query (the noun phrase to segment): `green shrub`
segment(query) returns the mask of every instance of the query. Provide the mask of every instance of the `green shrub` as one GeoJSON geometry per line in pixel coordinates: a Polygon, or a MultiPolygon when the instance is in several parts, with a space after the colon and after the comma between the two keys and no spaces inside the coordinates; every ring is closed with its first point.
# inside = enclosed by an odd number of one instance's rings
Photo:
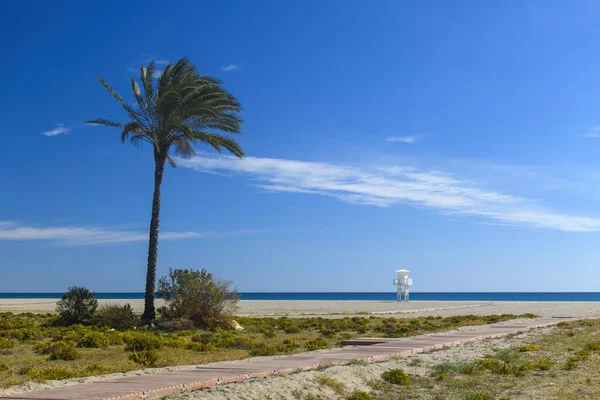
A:
{"type": "Polygon", "coordinates": [[[364,366],[368,365],[367,361],[366,361],[362,359],[351,359],[348,363],[348,365],[363,366],[364,366]]]}
{"type": "Polygon", "coordinates": [[[250,356],[270,356],[275,355],[277,354],[277,350],[275,347],[269,346],[263,343],[259,343],[254,345],[253,345],[249,352],[250,356]]]}
{"type": "Polygon", "coordinates": [[[42,333],[40,329],[36,327],[25,328],[15,329],[10,331],[10,336],[20,341],[24,341],[35,340],[42,336],[42,333]]]}
{"type": "Polygon", "coordinates": [[[185,345],[187,349],[199,352],[203,352],[210,351],[215,349],[212,345],[203,343],[201,342],[189,342],[185,345]]]}
{"type": "Polygon", "coordinates": [[[566,370],[575,370],[579,368],[580,366],[576,359],[572,358],[574,357],[569,357],[563,366],[563,369],[566,370]]]}
{"type": "Polygon", "coordinates": [[[277,351],[281,353],[288,353],[292,352],[298,348],[301,347],[292,339],[285,339],[281,345],[277,346],[277,351]]]}
{"type": "Polygon", "coordinates": [[[401,369],[393,369],[385,371],[381,374],[381,378],[385,381],[392,384],[406,386],[410,385],[410,379],[408,375],[401,369]]]}
{"type": "Polygon", "coordinates": [[[105,348],[109,346],[109,341],[106,335],[100,332],[91,332],[86,334],[77,341],[77,346],[85,348],[105,348]]]}
{"type": "Polygon", "coordinates": [[[118,305],[120,304],[103,304],[97,311],[94,318],[94,324],[99,327],[109,327],[118,330],[129,330],[139,325],[139,318],[134,313],[130,304],[118,305]]]}
{"type": "Polygon", "coordinates": [[[474,393],[470,393],[466,395],[465,394],[464,400],[496,400],[496,398],[492,395],[486,392],[476,392],[474,393]]]}
{"type": "Polygon", "coordinates": [[[12,340],[4,338],[0,338],[0,350],[5,350],[13,348],[15,345],[15,344],[12,340]]]}
{"type": "Polygon", "coordinates": [[[515,349],[519,352],[534,352],[539,351],[541,350],[539,346],[531,344],[529,344],[525,345],[517,346],[515,349]]]}
{"type": "Polygon", "coordinates": [[[231,282],[216,280],[211,273],[203,269],[201,271],[176,269],[170,269],[168,276],[161,278],[158,283],[157,295],[165,301],[165,305],[158,310],[162,319],[167,321],[181,319],[191,320],[197,328],[213,330],[219,327],[230,328],[230,317],[238,300],[237,291],[231,287],[231,282]]]}
{"type": "Polygon", "coordinates": [[[92,363],[94,364],[87,365],[85,368],[85,373],[89,375],[99,375],[108,373],[112,370],[109,368],[107,368],[98,363],[92,363]]]}
{"type": "Polygon", "coordinates": [[[311,351],[320,349],[324,349],[329,347],[327,340],[321,337],[307,342],[306,343],[305,345],[307,349],[311,351]]]}
{"type": "Polygon", "coordinates": [[[92,323],[93,321],[94,314],[98,306],[98,302],[92,292],[83,287],[78,287],[74,286],[69,288],[67,292],[63,294],[57,304],[57,312],[59,315],[58,323],[64,325],[69,326],[75,324],[81,324],[86,325],[92,323]]]}
{"type": "Polygon", "coordinates": [[[519,356],[513,349],[499,349],[495,350],[494,358],[495,358],[502,361],[506,363],[511,363],[515,361],[519,356]]]}
{"type": "Polygon", "coordinates": [[[6,371],[10,370],[10,366],[6,363],[0,363],[0,372],[6,371]]]}
{"type": "Polygon", "coordinates": [[[162,338],[158,336],[150,334],[136,333],[129,333],[128,335],[124,335],[123,339],[126,344],[125,349],[126,351],[135,352],[141,352],[146,351],[157,350],[161,348],[163,344],[162,338]]]}
{"type": "Polygon", "coordinates": [[[72,346],[66,346],[58,348],[50,353],[48,360],[52,361],[53,360],[63,360],[67,361],[74,360],[81,358],[80,353],[76,351],[76,349],[72,346]]]}
{"type": "Polygon", "coordinates": [[[590,351],[600,351],[600,342],[591,342],[593,343],[589,343],[584,346],[584,349],[586,349],[590,351]]]}
{"type": "Polygon", "coordinates": [[[547,358],[541,358],[532,365],[535,369],[543,371],[550,370],[555,364],[553,361],[547,358]]]}
{"type": "Polygon", "coordinates": [[[351,395],[347,397],[347,400],[371,400],[372,398],[369,393],[362,391],[354,391],[351,395]]]}
{"type": "Polygon", "coordinates": [[[264,338],[273,338],[277,336],[277,334],[272,328],[268,327],[269,328],[263,328],[259,331],[266,337],[264,338]]]}
{"type": "Polygon", "coordinates": [[[55,341],[37,343],[33,348],[35,352],[40,354],[47,355],[52,353],[62,348],[70,347],[74,347],[73,343],[60,340],[55,341]]]}
{"type": "Polygon", "coordinates": [[[561,321],[563,322],[559,322],[556,326],[562,328],[566,328],[570,326],[570,323],[569,323],[565,321],[561,321]]]}
{"type": "Polygon", "coordinates": [[[137,352],[133,352],[133,353],[129,355],[129,360],[141,365],[146,366],[155,366],[160,358],[160,356],[156,349],[152,349],[150,350],[145,350],[137,352]]]}
{"type": "Polygon", "coordinates": [[[591,355],[591,351],[589,349],[585,348],[581,349],[582,350],[577,351],[573,357],[575,361],[588,361],[591,355]]]}
{"type": "Polygon", "coordinates": [[[341,395],[344,394],[344,387],[342,383],[336,379],[335,378],[324,375],[317,375],[314,379],[316,383],[329,388],[336,393],[341,395]]]}
{"type": "Polygon", "coordinates": [[[75,372],[67,368],[54,366],[55,367],[48,367],[39,369],[33,368],[27,368],[26,375],[33,380],[43,381],[48,380],[58,380],[72,378],[76,376],[75,372]]]}
{"type": "Polygon", "coordinates": [[[596,320],[586,319],[578,321],[578,324],[581,326],[591,327],[596,325],[596,320]]]}

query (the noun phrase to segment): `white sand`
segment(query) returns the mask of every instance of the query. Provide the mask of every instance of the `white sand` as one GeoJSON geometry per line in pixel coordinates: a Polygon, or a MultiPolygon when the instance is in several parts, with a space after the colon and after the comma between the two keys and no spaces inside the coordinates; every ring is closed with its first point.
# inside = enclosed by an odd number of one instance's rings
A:
{"type": "MultiPolygon", "coordinates": [[[[339,317],[361,313],[366,313],[377,316],[427,316],[432,315],[447,316],[472,314],[479,315],[502,314],[520,314],[531,313],[544,317],[581,317],[600,316],[600,302],[502,302],[480,301],[415,301],[408,303],[399,303],[392,301],[315,301],[293,300],[280,301],[274,300],[247,300],[239,302],[239,308],[236,314],[244,316],[310,316],[339,317]]],[[[48,299],[0,299],[0,312],[8,311],[17,312],[54,312],[56,300],[48,299]]],[[[100,300],[100,303],[130,303],[135,310],[141,312],[143,308],[143,300],[100,300]]],[[[161,301],[157,299],[157,306],[161,305],[161,301]]]]}

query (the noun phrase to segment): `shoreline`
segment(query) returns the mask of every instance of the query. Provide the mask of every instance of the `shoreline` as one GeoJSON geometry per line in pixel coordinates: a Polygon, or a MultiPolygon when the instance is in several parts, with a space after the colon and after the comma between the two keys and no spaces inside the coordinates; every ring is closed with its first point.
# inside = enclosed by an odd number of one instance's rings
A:
{"type": "MultiPolygon", "coordinates": [[[[336,318],[350,316],[408,317],[435,316],[509,314],[534,314],[543,317],[591,317],[600,316],[600,302],[594,301],[472,301],[444,301],[426,300],[412,301],[408,303],[384,300],[240,300],[235,316],[262,317],[325,317],[336,318]]],[[[20,298],[18,299],[0,299],[0,312],[13,312],[54,313],[57,299],[20,298]]],[[[98,304],[130,304],[137,313],[143,310],[143,299],[100,299],[98,304]]],[[[162,300],[156,300],[156,307],[162,306],[162,300]]]]}

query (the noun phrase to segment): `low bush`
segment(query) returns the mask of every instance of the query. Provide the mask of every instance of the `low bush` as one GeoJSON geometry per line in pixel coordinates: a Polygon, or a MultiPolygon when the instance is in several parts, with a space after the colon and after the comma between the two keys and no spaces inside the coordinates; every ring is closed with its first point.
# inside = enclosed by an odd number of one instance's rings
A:
{"type": "Polygon", "coordinates": [[[27,368],[25,375],[34,380],[40,381],[51,380],[58,380],[72,378],[76,376],[75,372],[67,368],[54,366],[55,367],[49,367],[37,369],[38,368],[27,368]]]}
{"type": "Polygon", "coordinates": [[[568,357],[563,367],[564,370],[575,370],[579,368],[580,366],[578,362],[572,357],[568,357]]]}
{"type": "Polygon", "coordinates": [[[118,304],[104,304],[97,311],[94,318],[94,324],[99,327],[109,327],[118,330],[125,330],[132,329],[139,325],[139,318],[134,314],[133,310],[129,304],[120,305],[118,304]]]}
{"type": "Polygon", "coordinates": [[[593,342],[586,344],[584,347],[584,349],[586,349],[590,351],[600,351],[600,342],[593,342]]]}
{"type": "Polygon", "coordinates": [[[66,346],[58,348],[51,352],[48,358],[49,361],[56,360],[63,360],[67,361],[74,360],[81,358],[81,354],[72,346],[66,346]]]}
{"type": "Polygon", "coordinates": [[[533,363],[533,367],[538,370],[544,371],[549,370],[556,364],[551,360],[547,358],[542,358],[533,363]]]}
{"type": "Polygon", "coordinates": [[[512,349],[496,349],[493,357],[506,363],[511,363],[515,361],[520,356],[512,349]]]}
{"type": "Polygon", "coordinates": [[[586,348],[583,348],[575,353],[575,355],[571,357],[576,361],[588,361],[591,355],[591,351],[586,348]]]}
{"type": "Polygon", "coordinates": [[[300,345],[296,343],[293,339],[285,339],[281,345],[277,346],[277,351],[281,353],[288,353],[292,352],[300,347],[300,345]]]}
{"type": "Polygon", "coordinates": [[[381,374],[381,378],[385,381],[392,384],[406,386],[410,385],[410,379],[408,375],[401,369],[393,369],[385,371],[381,374]]]}
{"type": "Polygon", "coordinates": [[[464,400],[496,400],[496,397],[486,392],[475,392],[473,393],[469,393],[465,395],[464,400]]]}
{"type": "Polygon", "coordinates": [[[12,340],[4,338],[0,338],[0,350],[4,350],[11,349],[15,346],[15,344],[12,340]]]}
{"type": "Polygon", "coordinates": [[[362,391],[355,391],[347,397],[347,400],[371,400],[372,398],[369,393],[362,391]]]}
{"type": "Polygon", "coordinates": [[[10,366],[6,363],[0,363],[0,372],[6,371],[10,370],[10,366]]]}
{"type": "Polygon", "coordinates": [[[253,345],[249,352],[250,356],[270,356],[275,355],[278,353],[277,348],[267,345],[263,343],[260,343],[253,345]]]}
{"type": "Polygon", "coordinates": [[[306,343],[305,345],[307,349],[311,351],[313,350],[324,349],[329,347],[327,340],[321,337],[307,342],[306,343]]]}
{"type": "Polygon", "coordinates": [[[30,327],[28,328],[24,328],[16,329],[8,331],[8,336],[9,336],[20,341],[28,341],[35,340],[42,336],[42,332],[39,328],[35,327],[30,327]]]}
{"type": "Polygon", "coordinates": [[[529,344],[525,345],[517,346],[515,349],[519,352],[534,352],[539,351],[541,350],[539,346],[531,344],[529,344]]]}
{"type": "Polygon", "coordinates": [[[89,375],[100,375],[108,373],[111,371],[110,368],[107,368],[98,363],[92,363],[94,364],[87,365],[85,368],[85,373],[89,375]]]}
{"type": "Polygon", "coordinates": [[[596,325],[596,320],[586,319],[578,321],[578,323],[580,326],[591,327],[596,325]]]}
{"type": "Polygon", "coordinates": [[[481,367],[477,364],[472,362],[460,362],[452,363],[447,362],[436,365],[434,368],[434,376],[437,376],[443,378],[443,375],[450,373],[458,373],[466,375],[474,375],[481,371],[481,367]]]}
{"type": "Polygon", "coordinates": [[[351,359],[348,363],[348,365],[360,366],[364,366],[368,365],[367,361],[366,361],[362,359],[351,359]]]}
{"type": "Polygon", "coordinates": [[[163,339],[158,336],[150,334],[138,333],[130,333],[122,337],[125,343],[125,350],[132,352],[139,352],[146,351],[157,350],[161,348],[163,344],[163,339]]]}
{"type": "Polygon", "coordinates": [[[345,391],[343,384],[335,378],[324,375],[317,375],[314,379],[316,383],[329,388],[336,393],[340,395],[343,395],[345,391]]]}
{"type": "Polygon", "coordinates": [[[57,304],[57,312],[59,315],[57,322],[62,325],[69,326],[75,324],[80,324],[87,325],[92,323],[93,321],[94,314],[98,306],[98,302],[92,292],[85,288],[73,286],[65,293],[61,297],[57,304]]]}
{"type": "Polygon", "coordinates": [[[133,352],[133,353],[129,355],[129,360],[141,365],[149,367],[155,366],[159,360],[160,356],[157,350],[152,349],[150,350],[145,350],[137,352],[133,352]]]}
{"type": "Polygon", "coordinates": [[[77,346],[85,348],[105,348],[109,346],[110,342],[106,335],[100,332],[91,332],[86,334],[77,341],[77,346]]]}
{"type": "Polygon", "coordinates": [[[220,327],[231,329],[230,317],[238,300],[237,291],[231,286],[231,282],[216,280],[211,273],[203,269],[199,271],[183,269],[170,270],[168,276],[161,278],[158,283],[157,295],[165,301],[165,305],[158,310],[162,319],[167,321],[172,320],[185,319],[193,321],[195,327],[203,329],[213,330],[220,327]]]}

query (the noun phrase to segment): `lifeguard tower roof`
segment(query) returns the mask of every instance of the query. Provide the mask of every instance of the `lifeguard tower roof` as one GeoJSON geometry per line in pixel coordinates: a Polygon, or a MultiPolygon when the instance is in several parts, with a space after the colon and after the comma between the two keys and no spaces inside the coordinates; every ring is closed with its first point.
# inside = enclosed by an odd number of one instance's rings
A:
{"type": "Polygon", "coordinates": [[[398,273],[401,272],[405,272],[407,273],[411,271],[404,269],[400,269],[395,271],[398,273]]]}

